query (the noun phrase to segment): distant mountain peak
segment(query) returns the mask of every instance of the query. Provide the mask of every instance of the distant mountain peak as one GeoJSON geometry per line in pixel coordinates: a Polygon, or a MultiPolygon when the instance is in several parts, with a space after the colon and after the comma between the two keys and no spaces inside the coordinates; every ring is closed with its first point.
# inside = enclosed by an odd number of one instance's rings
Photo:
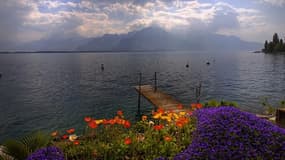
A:
{"type": "Polygon", "coordinates": [[[182,34],[171,33],[159,27],[155,26],[151,26],[135,31],[123,34],[105,34],[101,37],[89,38],[67,39],[58,39],[54,41],[48,40],[44,40],[36,42],[30,45],[24,46],[30,50],[67,50],[90,51],[133,51],[142,50],[146,51],[157,50],[255,50],[260,48],[263,44],[248,42],[244,41],[237,37],[233,36],[229,36],[212,33],[199,32],[195,32],[182,34]]]}

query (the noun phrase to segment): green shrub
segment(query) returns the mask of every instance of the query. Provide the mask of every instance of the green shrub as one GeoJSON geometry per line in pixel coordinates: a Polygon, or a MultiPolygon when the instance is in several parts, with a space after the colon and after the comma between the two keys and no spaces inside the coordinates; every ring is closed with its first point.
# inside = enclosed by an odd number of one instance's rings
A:
{"type": "Polygon", "coordinates": [[[236,102],[230,101],[223,101],[225,100],[218,101],[214,99],[211,100],[207,101],[206,101],[203,106],[207,108],[210,107],[214,107],[227,106],[238,107],[238,104],[236,102]]]}
{"type": "Polygon", "coordinates": [[[17,160],[22,160],[27,158],[29,154],[42,147],[46,147],[49,143],[51,139],[50,140],[50,136],[47,135],[42,133],[43,132],[36,132],[36,133],[26,136],[20,139],[14,139],[8,140],[2,145],[4,146],[3,151],[6,154],[12,157],[17,160]]]}

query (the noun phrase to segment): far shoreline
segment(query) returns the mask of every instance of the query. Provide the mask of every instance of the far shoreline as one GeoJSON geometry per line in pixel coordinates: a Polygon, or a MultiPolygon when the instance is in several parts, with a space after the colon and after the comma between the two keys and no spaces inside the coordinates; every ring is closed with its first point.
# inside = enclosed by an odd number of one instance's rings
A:
{"type": "MultiPolygon", "coordinates": [[[[139,52],[143,53],[152,52],[215,52],[213,53],[220,52],[254,52],[254,53],[258,51],[242,50],[234,50],[236,51],[230,50],[179,50],[175,49],[171,50],[158,49],[156,50],[88,50],[84,51],[76,50],[54,50],[48,51],[50,50],[36,51],[0,51],[0,54],[17,54],[34,53],[112,53],[129,52],[139,52]]],[[[262,52],[261,50],[260,52],[262,52]]]]}

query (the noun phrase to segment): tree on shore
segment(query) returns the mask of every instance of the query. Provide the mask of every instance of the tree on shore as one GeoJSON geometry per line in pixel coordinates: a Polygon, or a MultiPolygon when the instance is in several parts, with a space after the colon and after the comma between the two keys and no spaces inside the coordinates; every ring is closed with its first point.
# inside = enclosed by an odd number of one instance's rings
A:
{"type": "Polygon", "coordinates": [[[266,39],[264,46],[264,50],[268,50],[268,41],[266,39]]]}
{"type": "Polygon", "coordinates": [[[275,52],[273,53],[280,52],[285,52],[285,45],[283,41],[283,39],[279,39],[279,37],[277,33],[274,33],[272,40],[273,41],[268,42],[267,39],[264,44],[264,48],[262,50],[263,52],[267,53],[271,53],[275,52]]]}

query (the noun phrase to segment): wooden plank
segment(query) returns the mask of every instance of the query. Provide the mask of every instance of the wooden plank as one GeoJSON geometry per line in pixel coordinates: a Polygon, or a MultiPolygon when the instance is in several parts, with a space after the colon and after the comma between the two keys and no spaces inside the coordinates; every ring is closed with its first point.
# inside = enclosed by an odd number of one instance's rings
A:
{"type": "Polygon", "coordinates": [[[178,101],[173,97],[165,93],[158,89],[157,90],[155,93],[154,89],[155,88],[150,85],[142,85],[140,90],[139,91],[139,86],[135,86],[136,91],[141,93],[142,97],[143,96],[151,103],[156,107],[160,107],[166,110],[172,110],[177,112],[180,111],[185,111],[188,110],[184,108],[182,109],[178,109],[177,106],[182,103],[178,101]]]}

